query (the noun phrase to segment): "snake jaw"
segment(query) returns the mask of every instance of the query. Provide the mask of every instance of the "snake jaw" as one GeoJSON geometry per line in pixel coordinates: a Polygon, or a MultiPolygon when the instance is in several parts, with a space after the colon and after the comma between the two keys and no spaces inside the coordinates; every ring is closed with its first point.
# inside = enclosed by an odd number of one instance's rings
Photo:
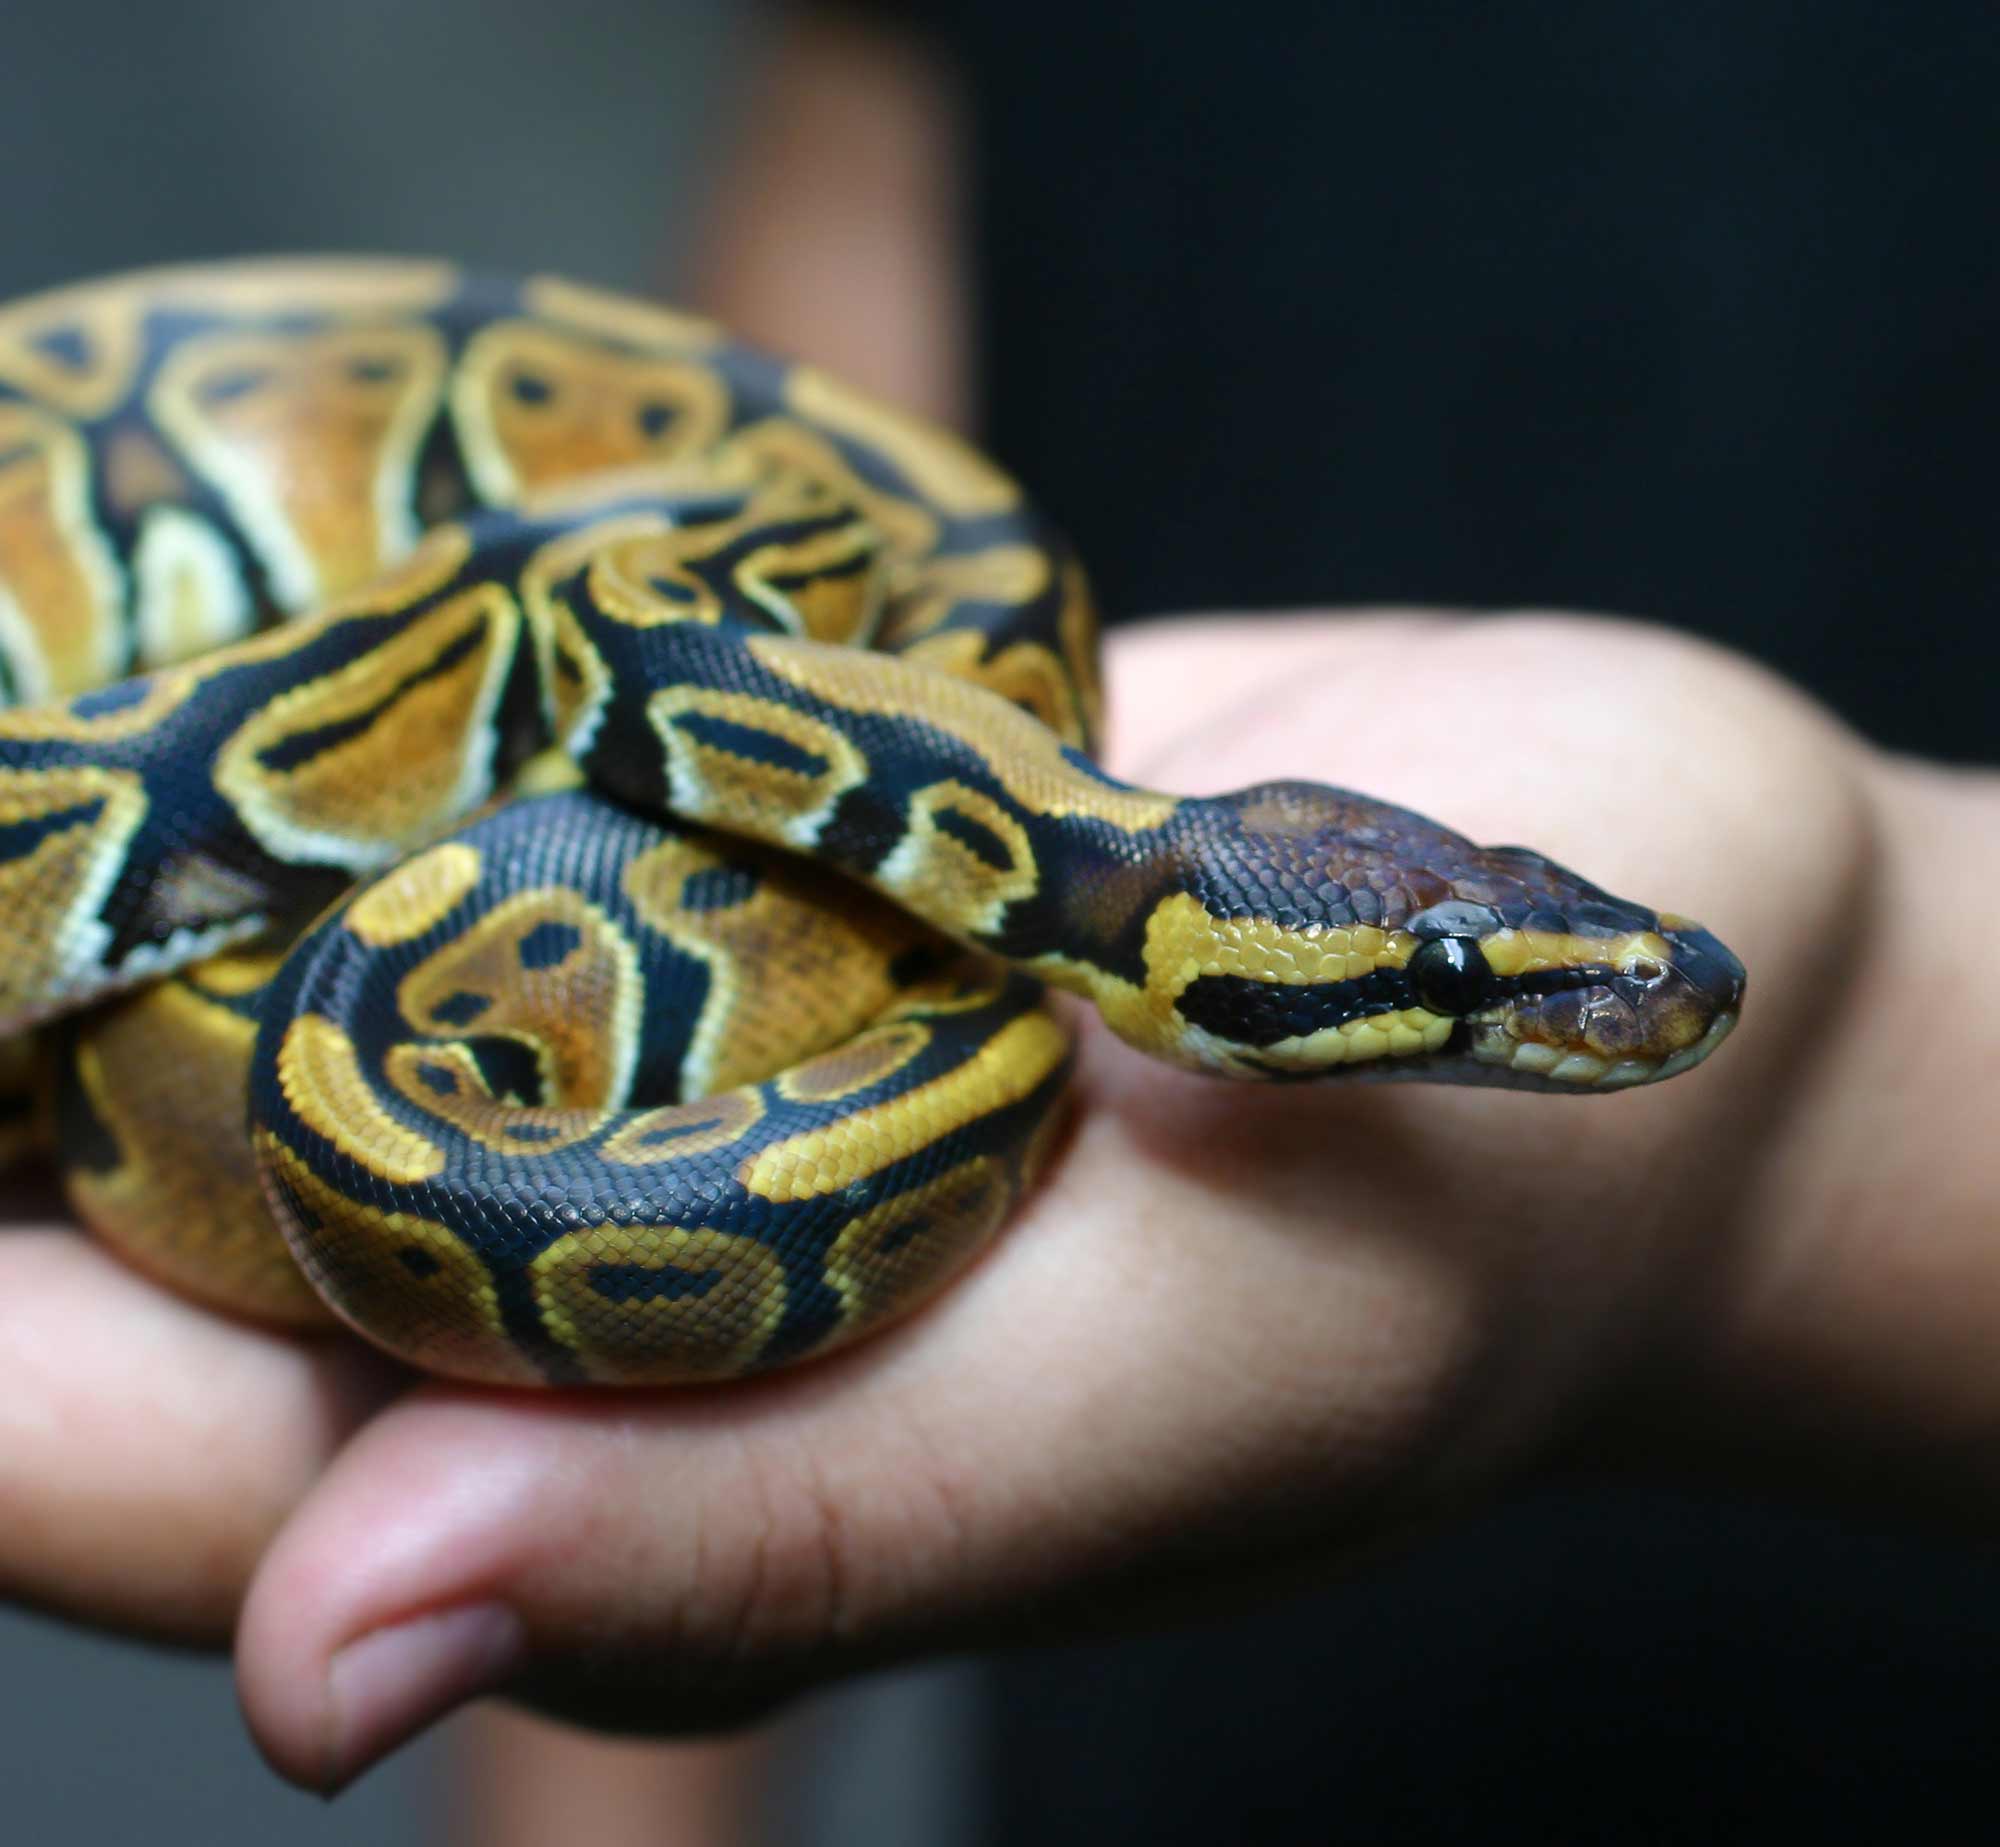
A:
{"type": "Polygon", "coordinates": [[[1662,918],[1653,936],[1665,955],[1630,954],[1625,966],[1584,967],[1555,971],[1564,984],[1548,992],[1515,993],[1489,1012],[1468,1020],[1461,1057],[1471,1062],[1465,1080],[1571,1094],[1602,1093],[1660,1081],[1691,1069],[1711,1055],[1733,1029],[1740,1014],[1746,976],[1741,962],[1711,933],[1680,918],[1662,918]]]}

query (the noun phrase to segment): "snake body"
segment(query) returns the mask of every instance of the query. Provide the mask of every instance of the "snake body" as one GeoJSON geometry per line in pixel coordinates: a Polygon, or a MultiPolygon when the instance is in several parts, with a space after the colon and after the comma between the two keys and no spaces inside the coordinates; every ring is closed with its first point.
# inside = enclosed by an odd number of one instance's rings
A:
{"type": "Polygon", "coordinates": [[[830,1349],[925,1300],[1002,1224],[1057,1142],[1071,1049],[1044,984],[1081,994],[1142,1052],[1189,1068],[1266,1082],[1347,1073],[1603,1092],[1675,1074],[1712,1051],[1737,1017],[1743,970],[1707,931],[1610,895],[1524,848],[1488,848],[1375,798],[1299,782],[1193,799],[1124,786],[1097,767],[1095,625],[1081,568],[1009,479],[963,444],[691,317],[554,280],[480,281],[441,265],[349,262],[226,265],[115,278],[0,309],[0,808],[0,1075],[23,1140],[35,1067],[78,1213],[136,1262],[202,1298],[280,1321],[337,1316],[417,1367],[511,1384],[659,1384],[726,1377],[830,1349]]]}

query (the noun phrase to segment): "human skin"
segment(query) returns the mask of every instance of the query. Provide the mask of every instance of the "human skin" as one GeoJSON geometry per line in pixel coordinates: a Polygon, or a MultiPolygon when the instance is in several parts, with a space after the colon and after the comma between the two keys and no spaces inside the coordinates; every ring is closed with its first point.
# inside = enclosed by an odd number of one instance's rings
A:
{"type": "Polygon", "coordinates": [[[2000,779],[1885,760],[1782,685],[1731,657],[1640,626],[1572,618],[1385,614],[1175,623],[1121,635],[1111,650],[1117,769],[1197,793],[1289,773],[1377,789],[1489,839],[1525,838],[1623,893],[1702,916],[1752,970],[1744,1025],[1703,1069],[1660,1087],[1590,1100],[1448,1089],[1229,1086],[1150,1065],[1086,1021],[1076,1130],[1044,1188],[967,1276],[907,1324],[828,1361],[731,1387],[660,1395],[506,1394],[409,1381],[346,1340],[300,1342],[198,1311],[132,1276],[80,1235],[31,1212],[0,1241],[0,1586],[17,1599],[107,1627],[235,1649],[246,1716],[280,1772],[331,1789],[462,1698],[490,1688],[605,1728],[684,1732],[733,1722],[863,1666],[991,1640],[1113,1629],[1340,1570],[1536,1473],[1581,1465],[1750,1471],[1770,1490],[1929,1508],[1990,1528],[2000,1507],[2000,1161],[1992,1134],[2000,990],[1965,973],[2000,902],[2000,779]]]}

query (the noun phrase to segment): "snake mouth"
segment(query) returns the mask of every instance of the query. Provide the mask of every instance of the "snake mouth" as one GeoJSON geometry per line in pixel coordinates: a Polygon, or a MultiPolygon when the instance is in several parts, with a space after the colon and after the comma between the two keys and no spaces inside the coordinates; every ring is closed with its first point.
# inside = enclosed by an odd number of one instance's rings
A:
{"type": "Polygon", "coordinates": [[[1702,1064],[1729,1035],[1739,1019],[1745,987],[1744,965],[1711,933],[1683,918],[1661,918],[1660,935],[1669,957],[1640,980],[1622,973],[1609,980],[1519,1003],[1486,1021],[1472,1022],[1462,1053],[1485,1081],[1570,1093],[1607,1092],[1662,1081],[1702,1064]]]}
{"type": "Polygon", "coordinates": [[[1705,1061],[1729,1035],[1740,1016],[1736,1010],[1717,1012],[1697,1042],[1661,1056],[1628,1055],[1613,1060],[1586,1050],[1567,1051],[1536,1041],[1511,1039],[1500,1031],[1475,1036],[1466,1053],[1493,1082],[1517,1082],[1526,1087],[1583,1093],[1606,1092],[1656,1082],[1682,1073],[1705,1061]]]}

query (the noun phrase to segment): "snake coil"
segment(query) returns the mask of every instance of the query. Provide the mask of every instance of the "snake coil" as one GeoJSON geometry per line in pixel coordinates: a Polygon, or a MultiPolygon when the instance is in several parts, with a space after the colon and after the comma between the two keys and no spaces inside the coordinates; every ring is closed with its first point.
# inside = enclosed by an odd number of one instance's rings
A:
{"type": "Polygon", "coordinates": [[[1098,702],[1094,618],[1080,566],[1006,476],[959,442],[692,317],[555,280],[478,281],[439,264],[344,261],[229,264],[101,281],[0,309],[0,1028],[0,1141],[30,1139],[29,1071],[42,1066],[67,1187],[80,1216],[135,1262],[200,1298],[281,1322],[341,1318],[416,1367],[498,1384],[658,1384],[726,1377],[820,1352],[910,1309],[955,1273],[1031,1187],[1057,1136],[1070,1050],[1044,984],[1082,994],[1141,1051],[1193,1069],[1264,1081],[1348,1073],[1602,1092],[1673,1075],[1712,1051],[1737,1016],[1742,968],[1698,926],[1616,899],[1530,851],[1487,848],[1374,798],[1299,782],[1189,799],[1121,785],[1092,761],[1098,702]]]}

